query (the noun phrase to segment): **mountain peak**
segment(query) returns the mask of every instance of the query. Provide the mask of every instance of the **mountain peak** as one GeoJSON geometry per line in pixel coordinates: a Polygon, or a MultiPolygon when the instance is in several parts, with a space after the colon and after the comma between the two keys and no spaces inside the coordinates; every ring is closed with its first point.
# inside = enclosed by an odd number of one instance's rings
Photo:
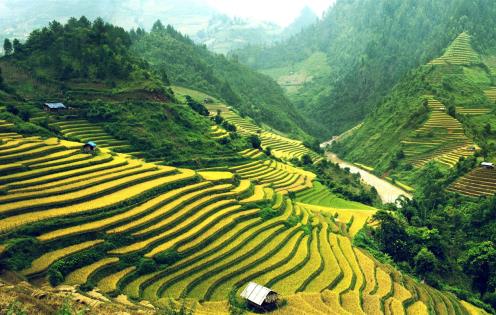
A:
{"type": "Polygon", "coordinates": [[[444,54],[440,57],[433,60],[428,64],[435,65],[444,65],[448,64],[455,65],[467,65],[480,63],[481,61],[479,54],[474,50],[471,44],[471,36],[466,32],[462,32],[451,44],[446,50],[444,54]]]}

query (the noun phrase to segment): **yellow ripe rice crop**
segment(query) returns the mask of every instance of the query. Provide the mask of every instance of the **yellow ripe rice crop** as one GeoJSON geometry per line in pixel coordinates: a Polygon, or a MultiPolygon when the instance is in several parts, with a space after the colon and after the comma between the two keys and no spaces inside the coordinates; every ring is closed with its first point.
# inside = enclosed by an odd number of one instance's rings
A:
{"type": "Polygon", "coordinates": [[[22,271],[22,274],[27,276],[41,272],[45,270],[52,264],[56,261],[64,257],[95,246],[103,242],[103,240],[97,240],[93,241],[89,241],[66,247],[61,249],[46,253],[41,256],[33,261],[30,268],[28,268],[22,271]]]}
{"type": "Polygon", "coordinates": [[[324,267],[321,273],[306,287],[306,291],[320,292],[329,287],[333,281],[337,279],[341,271],[339,267],[336,259],[332,252],[331,248],[328,241],[329,226],[326,222],[322,222],[322,227],[318,234],[319,240],[319,251],[323,259],[324,267]]]}
{"type": "MultiPolygon", "coordinates": [[[[45,219],[65,216],[69,214],[81,213],[101,209],[140,195],[144,192],[176,181],[178,177],[184,178],[181,173],[176,175],[168,176],[155,179],[126,188],[89,201],[74,205],[51,209],[49,210],[36,212],[36,215],[29,213],[13,216],[0,220],[0,230],[8,231],[20,226],[45,219]]],[[[195,175],[194,171],[189,171],[189,177],[193,178],[195,175]]]]}
{"type": "MultiPolygon", "coordinates": [[[[238,256],[250,253],[249,257],[238,263],[234,266],[227,268],[222,268],[228,261],[227,258],[225,261],[207,267],[202,270],[203,273],[221,268],[217,273],[211,277],[198,284],[188,295],[190,297],[203,298],[209,287],[218,279],[222,277],[237,271],[238,270],[245,267],[255,267],[258,260],[264,258],[267,254],[267,252],[277,248],[280,244],[284,244],[284,242],[292,232],[296,230],[299,227],[294,227],[272,236],[268,235],[271,240],[264,246],[265,250],[261,250],[256,252],[252,250],[244,250],[239,254],[231,258],[238,258],[238,256]]],[[[261,237],[263,241],[267,239],[261,237]]],[[[224,297],[225,297],[225,294],[220,294],[224,297]]],[[[283,293],[278,291],[276,292],[283,293]]]]}
{"type": "Polygon", "coordinates": [[[352,285],[353,271],[350,265],[344,255],[339,244],[338,240],[338,236],[335,234],[329,234],[329,241],[331,245],[332,250],[337,260],[338,264],[341,269],[343,273],[343,277],[339,283],[333,288],[333,291],[339,294],[349,289],[352,285]]]}
{"type": "Polygon", "coordinates": [[[231,223],[235,220],[250,215],[255,214],[261,210],[259,209],[252,209],[239,212],[230,217],[225,218],[215,225],[207,230],[197,237],[180,246],[178,251],[183,251],[198,245],[210,237],[216,235],[224,227],[231,223]]]}
{"type": "MultiPolygon", "coordinates": [[[[172,247],[179,242],[197,234],[205,227],[219,219],[223,217],[226,217],[240,209],[242,207],[239,205],[233,205],[235,206],[228,207],[214,213],[207,219],[203,221],[199,224],[189,228],[186,232],[182,233],[177,237],[159,245],[145,255],[145,257],[152,257],[159,253],[168,249],[172,247]]],[[[233,200],[224,200],[203,209],[204,212],[209,212],[210,209],[222,207],[224,204],[228,204],[233,202],[233,200]]],[[[184,229],[188,226],[187,220],[168,231],[168,235],[169,234],[180,231],[181,228],[184,229]]],[[[190,219],[193,220],[194,216],[190,219]]]]}
{"type": "Polygon", "coordinates": [[[67,275],[65,279],[65,283],[69,285],[85,284],[88,280],[91,275],[96,271],[104,267],[118,262],[120,258],[112,257],[108,257],[110,258],[105,258],[96,262],[76,270],[67,275]]]}
{"type": "Polygon", "coordinates": [[[258,202],[264,200],[265,194],[264,190],[264,186],[258,185],[256,185],[254,189],[254,191],[253,195],[240,201],[240,203],[244,204],[258,202]]]}
{"type": "Polygon", "coordinates": [[[151,177],[163,175],[167,175],[169,172],[168,168],[163,170],[160,170],[147,172],[122,178],[91,187],[64,194],[28,200],[18,201],[0,205],[0,213],[5,214],[13,210],[28,209],[34,206],[45,206],[52,205],[54,206],[61,202],[76,201],[87,196],[90,196],[96,193],[100,193],[103,191],[111,190],[127,184],[132,184],[134,181],[145,180],[151,177]]]}
{"type": "Polygon", "coordinates": [[[250,180],[241,180],[238,186],[232,190],[233,193],[238,194],[242,194],[249,190],[251,186],[252,185],[250,180]]]}
{"type": "Polygon", "coordinates": [[[375,295],[376,295],[380,298],[382,298],[388,295],[393,289],[393,285],[392,280],[390,274],[383,270],[381,267],[377,267],[376,270],[376,275],[378,286],[378,290],[377,290],[375,295]]]}
{"type": "MultiPolygon", "coordinates": [[[[273,265],[278,263],[287,258],[295,247],[298,246],[300,240],[302,239],[303,234],[302,230],[293,236],[281,249],[269,258],[265,260],[258,263],[255,268],[249,269],[241,273],[236,273],[236,276],[222,283],[222,285],[217,288],[212,297],[215,300],[221,300],[227,296],[230,290],[237,281],[241,280],[246,277],[255,272],[265,271],[263,276],[268,277],[276,275],[276,269],[271,268],[273,265]]],[[[251,281],[258,282],[260,278],[251,281]]],[[[230,272],[232,273],[232,269],[230,272]]]]}
{"type": "Polygon", "coordinates": [[[113,167],[109,169],[105,169],[100,171],[91,172],[87,174],[76,176],[72,176],[69,178],[62,179],[53,181],[49,180],[45,183],[27,186],[22,188],[13,189],[9,190],[9,193],[16,193],[38,191],[75,183],[80,181],[84,181],[92,178],[96,178],[101,176],[105,176],[111,174],[115,174],[137,168],[142,166],[142,164],[136,161],[130,160],[128,164],[125,164],[121,166],[113,167]]]}
{"type": "Polygon", "coordinates": [[[275,287],[279,287],[283,294],[290,294],[295,293],[310,276],[318,270],[321,263],[321,258],[318,246],[318,239],[317,228],[312,229],[312,238],[310,244],[302,243],[300,246],[306,247],[309,252],[310,258],[301,269],[298,270],[284,278],[280,283],[276,283],[275,287]]]}
{"type": "Polygon", "coordinates": [[[198,173],[204,180],[211,181],[216,181],[231,180],[234,178],[234,174],[230,172],[208,172],[204,171],[206,172],[198,172],[198,173]]]}
{"type": "MultiPolygon", "coordinates": [[[[179,213],[172,211],[175,209],[200,196],[206,195],[219,189],[219,185],[202,189],[196,190],[192,192],[182,196],[172,201],[141,218],[134,221],[111,230],[106,232],[110,234],[117,233],[121,233],[140,226],[167,214],[171,214],[177,217],[179,213]]],[[[220,185],[221,189],[226,189],[230,184],[220,185]]],[[[150,231],[152,227],[149,227],[145,230],[150,231]]],[[[210,186],[210,182],[208,182],[210,186]]]]}
{"type": "MultiPolygon", "coordinates": [[[[221,198],[233,197],[234,193],[230,192],[225,193],[221,191],[231,188],[231,184],[226,184],[222,185],[214,186],[197,192],[204,193],[196,196],[208,195],[190,203],[183,207],[183,203],[190,201],[190,196],[186,196],[183,200],[180,198],[170,203],[164,207],[170,209],[166,213],[171,215],[166,218],[137,232],[133,233],[133,235],[139,236],[159,229],[179,219],[184,215],[191,215],[192,210],[197,210],[204,205],[214,201],[215,200],[221,198]]],[[[204,211],[197,211],[198,214],[204,211]]]]}
{"type": "Polygon", "coordinates": [[[341,295],[341,301],[342,307],[348,311],[352,314],[356,315],[361,314],[365,314],[362,309],[360,299],[359,292],[350,290],[345,293],[341,295]]]}
{"type": "MultiPolygon", "coordinates": [[[[156,299],[158,290],[161,285],[167,283],[172,278],[186,269],[202,266],[203,260],[199,262],[194,261],[206,253],[208,253],[213,250],[215,254],[213,256],[217,257],[217,254],[224,255],[239,242],[235,240],[241,240],[250,236],[251,230],[242,232],[246,227],[251,226],[256,223],[262,223],[259,225],[263,225],[261,218],[255,218],[253,219],[244,221],[238,224],[230,230],[222,234],[211,243],[195,252],[183,261],[180,263],[189,267],[182,268],[178,271],[165,275],[153,283],[145,289],[144,295],[149,299],[153,298],[156,299]],[[220,246],[224,244],[229,244],[225,246],[220,246]]],[[[186,249],[179,247],[178,252],[183,253],[186,249]]]]}
{"type": "Polygon", "coordinates": [[[478,308],[471,304],[467,302],[462,300],[461,303],[462,306],[467,310],[470,315],[483,315],[488,313],[482,310],[483,309],[478,308]]]}
{"type": "MultiPolygon", "coordinates": [[[[214,246],[218,245],[224,241],[238,235],[238,232],[247,226],[256,222],[261,221],[261,218],[251,218],[253,219],[243,221],[239,223],[234,227],[226,232],[218,236],[215,241],[202,250],[204,250],[207,248],[211,249],[214,246]]],[[[195,240],[187,244],[185,244],[179,247],[177,251],[181,253],[190,249],[196,246],[203,241],[203,237],[195,240]]],[[[204,239],[208,239],[209,234],[206,234],[204,239]]],[[[214,232],[217,230],[213,229],[211,230],[214,232]]]]}
{"type": "Polygon", "coordinates": [[[92,167],[94,168],[115,166],[127,164],[127,160],[114,158],[109,155],[102,155],[90,159],[73,163],[67,165],[53,166],[48,168],[31,170],[0,177],[0,182],[15,182],[15,185],[9,183],[8,186],[21,187],[32,184],[46,183],[49,180],[63,177],[67,178],[75,174],[87,173],[92,167]]]}
{"type": "Polygon", "coordinates": [[[136,299],[140,298],[140,288],[143,283],[152,278],[156,275],[160,273],[162,271],[156,271],[156,272],[144,275],[137,278],[131,282],[124,288],[123,292],[127,295],[132,298],[136,298],[136,299]]]}
{"type": "Polygon", "coordinates": [[[361,269],[364,274],[366,283],[364,289],[364,294],[370,294],[374,289],[376,285],[375,272],[376,266],[374,261],[368,256],[364,253],[360,249],[354,248],[354,251],[358,260],[359,265],[361,269]]]}
{"type": "MultiPolygon", "coordinates": [[[[190,282],[193,279],[227,262],[233,258],[251,251],[251,250],[271,236],[281,230],[281,226],[277,226],[269,229],[259,229],[264,231],[257,234],[257,237],[244,248],[237,250],[239,251],[233,252],[232,249],[238,244],[243,241],[244,237],[239,237],[207,259],[203,259],[182,269],[179,274],[186,275],[181,281],[176,283],[169,287],[164,291],[163,296],[166,297],[169,295],[172,297],[178,297],[190,282]],[[207,264],[212,260],[219,257],[223,257],[222,261],[216,264],[211,265],[207,264]],[[191,272],[195,268],[201,268],[201,271],[191,272]],[[208,265],[208,269],[204,267],[208,265]]],[[[255,233],[252,229],[248,235],[255,233]]],[[[197,295],[198,297],[201,293],[199,291],[197,295]]],[[[196,290],[200,291],[201,287],[196,290]]]]}
{"type": "MultiPolygon", "coordinates": [[[[41,190],[17,193],[12,193],[4,196],[0,196],[0,202],[8,202],[12,200],[23,200],[32,199],[29,201],[33,201],[33,204],[39,204],[36,200],[42,200],[42,196],[53,195],[55,197],[48,199],[53,201],[53,200],[61,195],[69,195],[63,193],[65,192],[82,190],[83,189],[100,184],[110,182],[118,184],[127,179],[130,180],[147,176],[146,172],[150,172],[154,170],[154,166],[148,165],[146,166],[117,173],[112,173],[99,177],[95,177],[85,180],[81,180],[70,184],[58,186],[41,190]],[[31,200],[38,196],[40,199],[31,200]]],[[[61,197],[63,199],[67,199],[62,197],[61,197]]]]}
{"type": "MultiPolygon", "coordinates": [[[[421,301],[417,301],[415,302],[407,308],[407,315],[412,315],[425,314],[429,314],[427,306],[421,301]]],[[[471,315],[477,315],[480,313],[473,313],[469,312],[470,314],[471,315]]],[[[462,303],[463,305],[463,300],[462,303]]]]}
{"type": "MultiPolygon", "coordinates": [[[[58,238],[101,229],[133,217],[139,214],[157,206],[168,200],[172,200],[176,196],[186,192],[207,186],[209,182],[203,182],[187,186],[173,190],[150,200],[128,211],[108,218],[83,224],[46,233],[37,237],[41,241],[46,241],[58,238]]],[[[175,175],[177,182],[187,178],[192,174],[181,174],[175,175]]]]}
{"type": "MultiPolygon", "coordinates": [[[[175,211],[172,215],[163,220],[159,221],[158,223],[153,225],[133,234],[133,235],[137,236],[145,234],[159,229],[170,224],[172,225],[174,222],[184,216],[192,217],[199,217],[204,213],[200,211],[195,214],[190,214],[191,210],[195,209],[203,204],[207,203],[219,197],[219,195],[212,195],[203,198],[184,207],[179,210],[175,211]]],[[[143,249],[155,242],[172,234],[173,231],[176,231],[176,227],[166,230],[166,231],[155,235],[152,237],[111,251],[110,253],[117,254],[123,254],[132,252],[143,249]]],[[[182,226],[192,221],[187,220],[177,226],[182,226]]],[[[170,209],[176,209],[174,207],[170,209]]],[[[231,203],[234,201],[230,201],[231,203]]],[[[211,207],[211,205],[207,207],[211,207]]]]}
{"type": "Polygon", "coordinates": [[[339,244],[342,250],[344,255],[347,259],[351,267],[352,267],[353,273],[356,277],[354,289],[357,291],[361,289],[364,284],[364,277],[356,258],[350,239],[346,237],[339,237],[339,244]]]}
{"type": "Polygon", "coordinates": [[[119,281],[126,276],[135,270],[136,270],[136,267],[132,266],[131,266],[103,278],[98,282],[98,288],[104,293],[109,293],[113,292],[117,289],[119,281]]]}

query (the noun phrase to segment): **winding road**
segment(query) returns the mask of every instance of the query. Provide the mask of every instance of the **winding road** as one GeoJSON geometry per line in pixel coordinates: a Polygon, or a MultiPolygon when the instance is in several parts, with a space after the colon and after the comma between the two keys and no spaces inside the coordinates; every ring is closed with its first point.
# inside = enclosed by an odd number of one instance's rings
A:
{"type": "Polygon", "coordinates": [[[385,203],[394,203],[399,196],[403,195],[408,198],[412,198],[411,194],[385,180],[380,178],[373,174],[354,165],[349,163],[342,160],[335,154],[331,152],[327,152],[326,155],[329,161],[336,163],[342,168],[349,168],[351,173],[359,173],[363,181],[367,184],[371,186],[375,187],[381,199],[385,203]]]}

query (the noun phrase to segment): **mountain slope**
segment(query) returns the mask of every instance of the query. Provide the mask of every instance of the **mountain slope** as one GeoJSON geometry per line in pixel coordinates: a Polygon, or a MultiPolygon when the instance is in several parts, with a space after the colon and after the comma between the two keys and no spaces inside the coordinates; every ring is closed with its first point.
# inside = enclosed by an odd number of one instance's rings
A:
{"type": "Polygon", "coordinates": [[[470,121],[483,117],[490,117],[495,105],[483,94],[490,86],[492,81],[491,74],[479,55],[475,53],[470,44],[470,36],[463,32],[447,49],[444,55],[432,61],[405,77],[365,120],[363,126],[351,135],[333,148],[351,160],[372,165],[378,172],[382,172],[411,167],[421,167],[431,160],[435,160],[449,167],[457,163],[460,157],[473,155],[477,147],[474,142],[485,148],[487,140],[477,136],[478,132],[470,121]]]}
{"type": "Polygon", "coordinates": [[[323,20],[287,41],[269,48],[253,47],[237,52],[240,61],[258,69],[264,69],[286,67],[303,61],[316,52],[324,52],[327,56],[327,63],[331,70],[329,75],[306,84],[294,101],[301,112],[326,128],[319,136],[326,137],[338,134],[358,124],[408,71],[428,62],[441,53],[443,49],[463,31],[469,31],[473,36],[474,48],[479,51],[496,48],[496,35],[491,26],[496,22],[496,5],[493,1],[479,0],[472,2],[461,0],[452,0],[436,2],[426,0],[416,1],[363,1],[339,0],[329,11],[323,20]]]}
{"type": "Polygon", "coordinates": [[[150,33],[143,34],[136,39],[132,48],[135,53],[150,62],[155,69],[166,72],[173,84],[197,89],[222,99],[239,110],[244,115],[248,115],[260,123],[264,123],[280,131],[298,137],[306,136],[302,129],[307,129],[307,124],[299,115],[289,99],[285,97],[283,91],[273,80],[221,55],[212,54],[205,47],[196,45],[192,41],[169,26],[165,29],[158,21],[150,33]]]}

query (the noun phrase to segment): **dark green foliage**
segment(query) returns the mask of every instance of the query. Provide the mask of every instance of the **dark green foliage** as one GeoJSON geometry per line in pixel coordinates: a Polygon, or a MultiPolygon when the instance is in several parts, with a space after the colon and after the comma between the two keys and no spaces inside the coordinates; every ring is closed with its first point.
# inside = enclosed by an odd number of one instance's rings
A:
{"type": "Polygon", "coordinates": [[[304,154],[301,159],[304,166],[305,165],[311,165],[313,162],[311,156],[308,154],[304,154]]]}
{"type": "Polygon", "coordinates": [[[272,219],[280,215],[282,213],[278,210],[274,209],[270,207],[266,207],[262,209],[259,214],[262,219],[267,221],[268,220],[272,219]]]}
{"type": "Polygon", "coordinates": [[[420,275],[426,275],[430,273],[436,273],[439,264],[438,260],[434,254],[430,250],[425,247],[423,247],[417,254],[413,259],[416,273],[420,275]]]}
{"type": "Polygon", "coordinates": [[[73,78],[105,79],[112,78],[126,79],[133,70],[133,59],[128,53],[128,49],[131,44],[131,40],[127,32],[123,29],[104,22],[101,18],[91,22],[82,16],[80,20],[71,17],[65,26],[55,21],[51,22],[49,26],[32,32],[25,44],[17,45],[14,56],[19,59],[27,58],[26,62],[33,69],[43,68],[52,70],[55,77],[65,80],[73,78]]]}
{"type": "Polygon", "coordinates": [[[254,149],[261,149],[261,146],[262,142],[259,136],[255,135],[250,135],[249,138],[249,140],[251,144],[254,149]]]}
{"type": "Polygon", "coordinates": [[[181,161],[195,161],[195,167],[201,167],[203,164],[202,160],[207,160],[211,158],[216,158],[220,155],[225,156],[233,155],[236,150],[246,147],[246,141],[242,139],[234,139],[223,145],[208,137],[211,125],[209,121],[189,108],[179,105],[148,102],[129,102],[116,104],[100,101],[80,103],[81,108],[85,109],[87,118],[96,122],[105,122],[104,126],[107,131],[119,139],[127,139],[135,149],[144,152],[146,157],[163,159],[169,164],[181,161]]]}
{"type": "Polygon", "coordinates": [[[30,267],[31,260],[35,257],[41,255],[42,251],[42,248],[40,248],[39,243],[35,238],[15,238],[8,241],[7,246],[6,252],[2,255],[2,259],[1,266],[7,269],[18,271],[22,270],[26,268],[30,267]]]}
{"type": "Polygon", "coordinates": [[[236,132],[237,130],[236,126],[225,120],[222,120],[221,126],[227,131],[230,132],[236,132]]]}
{"type": "Polygon", "coordinates": [[[207,108],[201,104],[192,99],[190,96],[186,96],[186,100],[188,105],[195,111],[201,115],[204,116],[209,116],[209,112],[207,108]]]}
{"type": "Polygon", "coordinates": [[[174,250],[169,250],[158,254],[154,256],[154,259],[158,264],[163,265],[171,265],[178,261],[180,258],[180,256],[178,252],[174,250]]]}
{"type": "Polygon", "coordinates": [[[7,37],[4,41],[3,47],[5,55],[11,55],[13,51],[13,47],[11,42],[7,37]]]}
{"type": "Polygon", "coordinates": [[[465,271],[469,274],[473,276],[474,282],[474,287],[482,294],[486,293],[489,290],[496,290],[496,248],[493,242],[489,241],[478,243],[472,243],[469,249],[461,256],[459,260],[465,271]]]}
{"type": "Polygon", "coordinates": [[[224,56],[211,53],[203,46],[194,44],[192,40],[176,31],[172,26],[153,28],[150,33],[142,33],[134,38],[132,49],[136,54],[142,56],[156,68],[165,68],[170,81],[175,85],[186,86],[205,92],[215,97],[222,99],[239,110],[243,114],[247,115],[259,122],[264,122],[279,130],[301,136],[306,136],[301,130],[306,127],[306,123],[300,117],[291,103],[284,95],[283,91],[273,80],[235,62],[229,60],[224,56]]]}
{"type": "Polygon", "coordinates": [[[142,258],[139,262],[136,273],[140,275],[142,275],[150,273],[157,271],[158,265],[157,267],[157,263],[154,260],[146,258],[142,258]]]}
{"type": "Polygon", "coordinates": [[[54,268],[50,268],[48,271],[48,277],[49,281],[52,286],[56,286],[62,284],[64,280],[64,276],[59,270],[54,268]]]}

